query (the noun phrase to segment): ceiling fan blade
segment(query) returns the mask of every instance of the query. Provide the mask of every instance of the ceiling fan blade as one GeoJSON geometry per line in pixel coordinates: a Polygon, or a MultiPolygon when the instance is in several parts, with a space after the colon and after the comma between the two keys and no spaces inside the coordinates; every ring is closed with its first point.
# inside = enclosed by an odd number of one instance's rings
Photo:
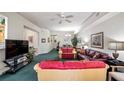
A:
{"type": "Polygon", "coordinates": [[[60,25],[62,22],[62,20],[60,20],[59,23],[60,25]]]}
{"type": "Polygon", "coordinates": [[[69,15],[64,18],[72,18],[73,16],[74,15],[69,15]]]}
{"type": "Polygon", "coordinates": [[[66,19],[65,21],[68,21],[66,22],[71,23],[71,21],[66,19]]]}
{"type": "Polygon", "coordinates": [[[57,16],[61,18],[61,14],[56,14],[57,16]]]}

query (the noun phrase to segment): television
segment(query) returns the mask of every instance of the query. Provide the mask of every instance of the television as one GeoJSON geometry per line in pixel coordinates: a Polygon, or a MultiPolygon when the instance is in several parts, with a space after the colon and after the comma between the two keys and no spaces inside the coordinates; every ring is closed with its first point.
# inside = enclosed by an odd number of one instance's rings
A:
{"type": "Polygon", "coordinates": [[[26,40],[14,40],[6,39],[5,42],[5,59],[8,60],[6,59],[11,59],[17,56],[28,53],[28,48],[29,50],[28,45],[28,41],[26,40]]]}

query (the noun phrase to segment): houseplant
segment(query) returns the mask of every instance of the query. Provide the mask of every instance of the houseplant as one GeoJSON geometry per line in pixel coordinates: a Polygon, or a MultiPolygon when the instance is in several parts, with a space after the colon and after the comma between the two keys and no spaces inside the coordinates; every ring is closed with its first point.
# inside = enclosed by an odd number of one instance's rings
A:
{"type": "Polygon", "coordinates": [[[77,36],[75,34],[71,41],[74,48],[76,48],[78,41],[77,36]]]}
{"type": "Polygon", "coordinates": [[[33,47],[29,47],[29,51],[27,55],[27,57],[30,63],[31,62],[32,62],[33,59],[36,51],[37,50],[33,47]]]}

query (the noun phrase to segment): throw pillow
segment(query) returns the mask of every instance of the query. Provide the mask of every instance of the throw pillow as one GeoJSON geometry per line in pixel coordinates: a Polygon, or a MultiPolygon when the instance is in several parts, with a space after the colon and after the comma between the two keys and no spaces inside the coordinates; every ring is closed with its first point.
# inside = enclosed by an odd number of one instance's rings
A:
{"type": "Polygon", "coordinates": [[[85,50],[81,49],[80,52],[81,54],[85,54],[85,50]]]}
{"type": "Polygon", "coordinates": [[[85,54],[88,55],[90,51],[89,49],[85,49],[85,54]]]}
{"type": "Polygon", "coordinates": [[[91,50],[88,55],[91,57],[93,57],[95,53],[96,52],[91,50]]]}
{"type": "Polygon", "coordinates": [[[43,69],[63,69],[64,67],[62,62],[60,61],[48,60],[44,60],[40,62],[39,67],[43,69]]]}
{"type": "Polygon", "coordinates": [[[100,57],[100,53],[96,52],[94,56],[93,55],[93,59],[98,59],[100,57]]]}

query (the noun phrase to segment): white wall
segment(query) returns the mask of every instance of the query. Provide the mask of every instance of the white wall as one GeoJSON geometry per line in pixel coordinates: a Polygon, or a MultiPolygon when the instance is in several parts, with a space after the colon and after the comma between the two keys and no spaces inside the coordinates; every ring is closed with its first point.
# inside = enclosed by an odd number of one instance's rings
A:
{"type": "MultiPolygon", "coordinates": [[[[43,44],[41,44],[41,41],[40,41],[42,37],[45,37],[49,31],[45,32],[44,29],[42,29],[29,21],[23,17],[18,14],[19,13],[9,12],[0,12],[0,16],[1,15],[8,17],[8,32],[7,36],[8,34],[7,38],[10,39],[14,39],[21,40],[25,39],[25,31],[24,26],[28,27],[35,30],[35,31],[39,32],[39,36],[38,40],[39,38],[39,43],[38,52],[41,53],[45,53],[49,52],[50,48],[51,49],[50,45],[46,45],[46,46],[43,44]]],[[[0,62],[2,62],[5,58],[5,51],[4,49],[0,49],[0,62]]]]}
{"type": "Polygon", "coordinates": [[[42,29],[42,31],[40,33],[42,36],[39,41],[40,41],[40,46],[39,44],[40,48],[40,51],[42,51],[42,53],[47,53],[53,49],[53,47],[51,41],[49,44],[48,42],[48,38],[52,37],[51,36],[51,35],[50,31],[46,29],[42,29]],[[41,40],[42,38],[46,39],[46,43],[42,43],[41,40]]]}
{"type": "MultiPolygon", "coordinates": [[[[71,40],[74,35],[74,32],[64,32],[60,31],[62,32],[58,31],[52,31],[51,34],[53,35],[57,35],[57,42],[60,41],[60,46],[64,45],[65,43],[66,45],[66,42],[71,45],[72,45],[71,40]],[[64,35],[69,34],[72,36],[68,38],[66,38],[66,36],[64,35]],[[67,39],[68,39],[68,40],[67,41],[67,39]],[[65,40],[66,40],[66,41],[65,42],[65,40]]],[[[56,45],[55,44],[55,46],[56,46],[56,45]]]]}
{"type": "MultiPolygon", "coordinates": [[[[78,33],[78,37],[80,37],[85,41],[89,41],[89,45],[90,43],[90,38],[91,34],[97,33],[100,32],[104,32],[104,49],[98,49],[94,48],[94,49],[108,53],[111,55],[112,51],[113,52],[115,51],[108,50],[108,42],[114,40],[120,41],[124,41],[124,13],[121,13],[117,15],[112,17],[113,18],[111,18],[107,20],[102,23],[99,24],[94,27],[91,28],[84,31],[83,30],[78,33]]],[[[120,56],[119,57],[120,60],[124,60],[124,51],[119,51],[120,56]]]]}
{"type": "Polygon", "coordinates": [[[25,29],[24,34],[25,32],[24,38],[27,40],[29,40],[29,37],[33,37],[32,40],[32,42],[29,41],[29,46],[33,46],[34,48],[38,49],[39,45],[39,32],[35,31],[25,27],[25,29]]]}

